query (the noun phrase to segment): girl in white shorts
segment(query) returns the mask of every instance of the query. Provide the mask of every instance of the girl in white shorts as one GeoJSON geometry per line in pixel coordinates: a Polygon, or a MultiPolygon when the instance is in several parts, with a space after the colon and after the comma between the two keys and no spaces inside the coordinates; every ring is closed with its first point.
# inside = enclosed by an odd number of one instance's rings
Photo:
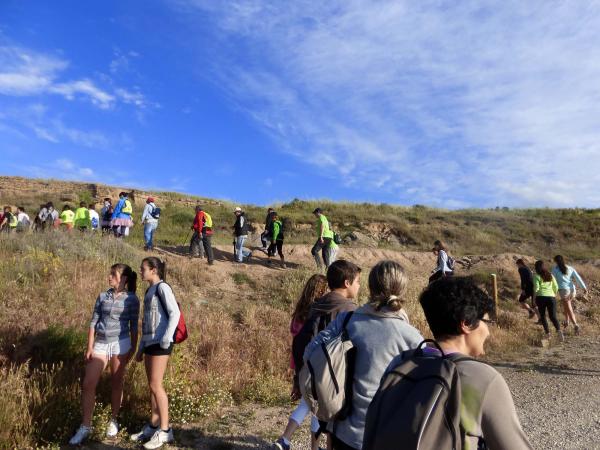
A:
{"type": "Polygon", "coordinates": [[[576,334],[580,332],[580,327],[576,319],[572,305],[572,301],[576,298],[576,284],[584,290],[584,295],[588,293],[587,287],[582,279],[575,269],[571,266],[566,264],[565,259],[562,255],[556,255],[554,259],[556,265],[551,272],[557,280],[558,290],[561,299],[565,319],[562,326],[566,329],[572,322],[576,334]]]}
{"type": "Polygon", "coordinates": [[[85,354],[86,368],[82,388],[82,424],[70,441],[70,445],[80,445],[91,433],[91,423],[95,400],[96,387],[103,371],[109,364],[111,373],[111,395],[112,417],[107,427],[106,436],[110,438],[117,436],[119,428],[117,420],[123,393],[123,383],[127,364],[137,347],[138,333],[138,324],[140,303],[136,293],[137,274],[127,264],[115,264],[111,268],[108,280],[110,288],[98,295],[88,333],[88,345],[85,354]]]}

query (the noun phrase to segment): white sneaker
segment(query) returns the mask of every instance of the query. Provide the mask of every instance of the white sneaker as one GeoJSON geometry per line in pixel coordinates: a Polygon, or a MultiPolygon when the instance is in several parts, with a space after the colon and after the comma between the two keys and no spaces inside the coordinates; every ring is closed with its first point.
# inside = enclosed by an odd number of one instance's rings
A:
{"type": "Polygon", "coordinates": [[[119,430],[119,426],[116,420],[112,419],[111,419],[107,427],[106,433],[106,437],[109,438],[113,438],[117,436],[119,430]]]}
{"type": "Polygon", "coordinates": [[[70,439],[69,444],[72,445],[79,445],[90,436],[91,432],[92,431],[90,427],[87,427],[83,425],[81,425],[73,437],[70,439]]]}
{"type": "Polygon", "coordinates": [[[173,442],[174,440],[172,429],[173,428],[169,428],[168,432],[162,431],[161,429],[157,430],[149,441],[144,444],[144,448],[149,449],[155,449],[161,447],[163,444],[173,442]]]}
{"type": "Polygon", "coordinates": [[[158,426],[157,428],[153,427],[148,423],[144,425],[144,426],[140,432],[130,435],[130,440],[133,441],[145,441],[149,439],[155,434],[158,429],[158,426]]]}

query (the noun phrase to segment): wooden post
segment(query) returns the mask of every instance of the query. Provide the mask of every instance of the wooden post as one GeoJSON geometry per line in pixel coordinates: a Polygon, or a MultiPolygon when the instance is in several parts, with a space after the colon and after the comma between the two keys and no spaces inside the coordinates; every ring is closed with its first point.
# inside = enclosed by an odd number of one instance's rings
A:
{"type": "Polygon", "coordinates": [[[495,274],[491,274],[492,283],[493,289],[493,296],[495,308],[495,315],[497,319],[498,313],[498,290],[497,275],[495,274]]]}

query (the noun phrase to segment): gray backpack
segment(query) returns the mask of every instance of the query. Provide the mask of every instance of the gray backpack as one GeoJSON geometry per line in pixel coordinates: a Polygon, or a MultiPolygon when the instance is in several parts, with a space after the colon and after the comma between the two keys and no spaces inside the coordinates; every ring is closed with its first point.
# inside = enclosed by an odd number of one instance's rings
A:
{"type": "MultiPolygon", "coordinates": [[[[463,448],[464,431],[460,424],[461,390],[460,380],[456,364],[461,361],[472,359],[461,355],[445,355],[434,340],[424,340],[415,351],[404,352],[403,356],[393,361],[383,377],[379,388],[368,409],[362,450],[396,450],[401,442],[404,450],[458,450],[463,448]],[[431,342],[439,349],[441,355],[425,353],[421,347],[427,342],[431,342]]],[[[481,438],[479,448],[485,448],[485,443],[481,438]]]]}
{"type": "Polygon", "coordinates": [[[328,422],[335,419],[341,420],[348,416],[351,409],[352,389],[355,355],[356,349],[349,338],[346,327],[354,312],[349,312],[345,316],[341,332],[327,343],[317,347],[309,354],[305,355],[304,359],[305,363],[299,375],[299,385],[303,396],[312,411],[320,421],[328,422]]]}

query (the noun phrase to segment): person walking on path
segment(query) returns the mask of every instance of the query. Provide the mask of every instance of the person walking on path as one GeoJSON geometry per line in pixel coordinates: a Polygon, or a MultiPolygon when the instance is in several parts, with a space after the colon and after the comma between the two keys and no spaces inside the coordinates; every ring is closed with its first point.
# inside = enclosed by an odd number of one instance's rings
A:
{"type": "Polygon", "coordinates": [[[80,202],[80,207],[76,209],[74,219],[74,226],[81,231],[84,232],[91,229],[91,219],[88,207],[87,206],[85,201],[80,202]]]}
{"type": "Polygon", "coordinates": [[[75,214],[69,205],[64,205],[62,211],[60,215],[60,226],[70,232],[73,228],[75,214]]]}
{"type": "Polygon", "coordinates": [[[547,338],[550,338],[550,334],[548,324],[546,317],[546,310],[548,312],[550,319],[555,328],[560,340],[564,342],[564,336],[559,324],[556,313],[556,295],[558,291],[558,285],[556,279],[547,269],[543,261],[539,260],[535,262],[534,289],[534,300],[537,306],[542,324],[547,338]]]}
{"type": "Polygon", "coordinates": [[[565,260],[562,255],[557,255],[553,258],[556,265],[551,271],[557,282],[559,295],[562,303],[565,320],[563,324],[565,330],[572,321],[576,335],[580,330],[573,310],[572,303],[576,296],[575,282],[583,289],[587,296],[588,290],[583,280],[574,268],[566,264],[565,260]]]}
{"type": "Polygon", "coordinates": [[[32,228],[32,224],[29,215],[25,211],[25,209],[23,206],[17,207],[17,225],[16,232],[22,232],[30,230],[32,228]]]}
{"type": "Polygon", "coordinates": [[[528,267],[523,259],[519,258],[516,262],[520,279],[521,292],[518,301],[521,307],[529,312],[529,320],[539,314],[534,304],[530,306],[527,302],[528,298],[533,302],[534,285],[533,280],[533,274],[530,268],[528,267]]]}
{"type": "Polygon", "coordinates": [[[111,218],[111,224],[115,237],[121,238],[129,235],[129,228],[133,226],[133,222],[131,218],[133,210],[130,200],[128,198],[129,193],[124,192],[119,193],[119,201],[114,208],[111,218]]]}
{"type": "Polygon", "coordinates": [[[240,207],[236,207],[234,211],[236,218],[234,226],[234,239],[235,249],[234,260],[239,263],[243,262],[245,257],[247,260],[251,258],[252,252],[244,248],[244,243],[247,238],[249,230],[249,225],[246,218],[245,213],[240,207]]]}
{"type": "Polygon", "coordinates": [[[88,206],[89,214],[90,214],[91,228],[92,231],[97,232],[100,226],[100,217],[98,213],[95,208],[95,204],[91,202],[88,206]]]}
{"type": "Polygon", "coordinates": [[[273,242],[270,239],[272,235],[272,231],[273,213],[275,212],[273,208],[268,208],[267,213],[265,220],[265,227],[263,233],[261,233],[261,241],[262,247],[260,250],[267,253],[269,244],[273,242]]]}
{"type": "MultiPolygon", "coordinates": [[[[418,330],[410,325],[408,316],[403,307],[406,300],[408,277],[400,264],[390,260],[384,260],[375,265],[369,273],[369,289],[370,297],[368,303],[356,309],[345,327],[346,332],[356,351],[352,377],[346,383],[352,382],[351,412],[343,419],[330,422],[326,426],[331,435],[334,450],[361,450],[368,407],[379,387],[381,379],[386,369],[395,356],[405,351],[416,348],[423,339],[418,330]]],[[[335,320],[310,343],[305,352],[305,356],[327,343],[342,332],[348,313],[338,314],[335,320]]]]}
{"type": "Polygon", "coordinates": [[[100,211],[102,232],[103,234],[111,232],[112,226],[111,224],[113,211],[112,200],[109,198],[104,198],[103,202],[103,206],[100,211]]]}
{"type": "MultiPolygon", "coordinates": [[[[300,332],[308,316],[311,307],[314,301],[324,296],[328,290],[327,278],[319,273],[311,276],[304,286],[302,293],[295,307],[290,324],[290,332],[293,338],[300,332]]],[[[304,399],[302,398],[298,384],[294,382],[290,396],[293,401],[300,400],[298,406],[291,414],[287,425],[284,432],[272,446],[272,450],[289,450],[291,445],[290,441],[294,432],[300,427],[306,417],[310,412],[310,408],[304,399]]],[[[319,427],[319,423],[315,416],[311,415],[311,450],[319,450],[319,444],[317,434],[319,427]]],[[[290,368],[295,371],[295,365],[293,355],[290,362],[290,368]]]]}
{"type": "Polygon", "coordinates": [[[209,266],[214,264],[214,255],[211,241],[213,232],[212,227],[212,217],[206,212],[204,210],[202,206],[198,205],[196,207],[196,215],[192,226],[193,234],[190,244],[190,252],[192,256],[207,257],[209,266]]]}
{"type": "MultiPolygon", "coordinates": [[[[521,426],[508,385],[500,373],[490,365],[473,359],[484,355],[484,345],[489,336],[493,322],[490,317],[494,310],[494,301],[468,277],[447,277],[429,285],[420,296],[420,302],[431,331],[445,358],[455,361],[460,381],[460,428],[464,441],[455,448],[461,449],[518,450],[531,450],[531,446],[521,426]]],[[[376,429],[384,433],[384,425],[370,420],[374,411],[370,410],[368,416],[368,428],[365,434],[364,449],[375,450],[370,439],[376,429]]],[[[392,405],[396,411],[386,411],[401,417],[414,417],[416,405],[413,401],[392,405]],[[406,415],[397,411],[403,407],[407,408],[406,415]]],[[[395,357],[386,372],[396,371],[406,358],[413,356],[406,353],[395,357]]],[[[409,428],[403,423],[398,423],[387,416],[390,435],[393,440],[393,427],[398,426],[405,430],[409,428]]],[[[424,355],[443,356],[437,348],[425,347],[424,355]]],[[[382,409],[379,413],[381,418],[385,413],[382,409]]],[[[418,398],[422,403],[428,399],[418,398]]],[[[383,404],[381,396],[379,405],[383,404]]]]}
{"type": "Polygon", "coordinates": [[[432,251],[437,257],[437,263],[436,267],[432,272],[432,274],[429,278],[429,283],[437,280],[443,277],[452,276],[454,272],[453,264],[451,264],[451,260],[448,254],[448,250],[443,242],[439,240],[435,240],[432,251]]]}
{"type": "Polygon", "coordinates": [[[204,214],[204,219],[202,228],[201,232],[203,248],[207,258],[209,266],[214,264],[214,255],[212,246],[213,224],[211,215],[200,207],[201,210],[204,214]]]}
{"type": "Polygon", "coordinates": [[[157,228],[160,216],[160,208],[157,208],[154,197],[148,197],[141,218],[141,222],[144,227],[144,243],[145,241],[144,250],[146,251],[150,251],[154,249],[154,235],[157,228]]]}
{"type": "Polygon", "coordinates": [[[330,228],[328,219],[323,213],[321,208],[316,208],[313,212],[316,218],[316,226],[317,240],[311,250],[311,253],[315,260],[318,269],[322,271],[324,265],[326,270],[331,263],[330,258],[331,253],[330,248],[331,243],[333,240],[333,232],[330,228]],[[322,255],[322,260],[319,254],[320,251],[322,255]]]}
{"type": "Polygon", "coordinates": [[[140,272],[142,277],[149,285],[144,297],[144,311],[142,325],[142,337],[136,358],[138,362],[144,361],[151,397],[151,404],[152,410],[150,422],[145,425],[140,432],[131,435],[130,440],[137,442],[146,441],[144,445],[145,449],[155,449],[174,440],[173,433],[169,423],[168,398],[163,385],[163,379],[174,344],[174,335],[180,316],[180,311],[171,287],[165,281],[165,263],[156,257],[147,257],[142,261],[140,272]]]}
{"type": "Polygon", "coordinates": [[[270,237],[270,244],[267,252],[268,256],[268,261],[270,265],[271,261],[271,257],[274,256],[276,251],[279,254],[282,268],[286,268],[283,250],[284,235],[282,222],[279,219],[277,213],[273,213],[272,218],[272,233],[270,237]]]}
{"type": "Polygon", "coordinates": [[[106,437],[115,438],[119,430],[118,417],[123,395],[123,387],[127,364],[135,352],[138,339],[139,299],[136,295],[137,274],[126,264],[116,264],[111,267],[108,280],[110,288],[98,296],[88,331],[88,345],[85,354],[86,366],[81,399],[83,416],[81,425],[69,442],[70,445],[80,445],[92,432],[92,418],[95,401],[96,388],[102,373],[108,364],[111,372],[111,395],[112,415],[106,430],[106,437]]]}

